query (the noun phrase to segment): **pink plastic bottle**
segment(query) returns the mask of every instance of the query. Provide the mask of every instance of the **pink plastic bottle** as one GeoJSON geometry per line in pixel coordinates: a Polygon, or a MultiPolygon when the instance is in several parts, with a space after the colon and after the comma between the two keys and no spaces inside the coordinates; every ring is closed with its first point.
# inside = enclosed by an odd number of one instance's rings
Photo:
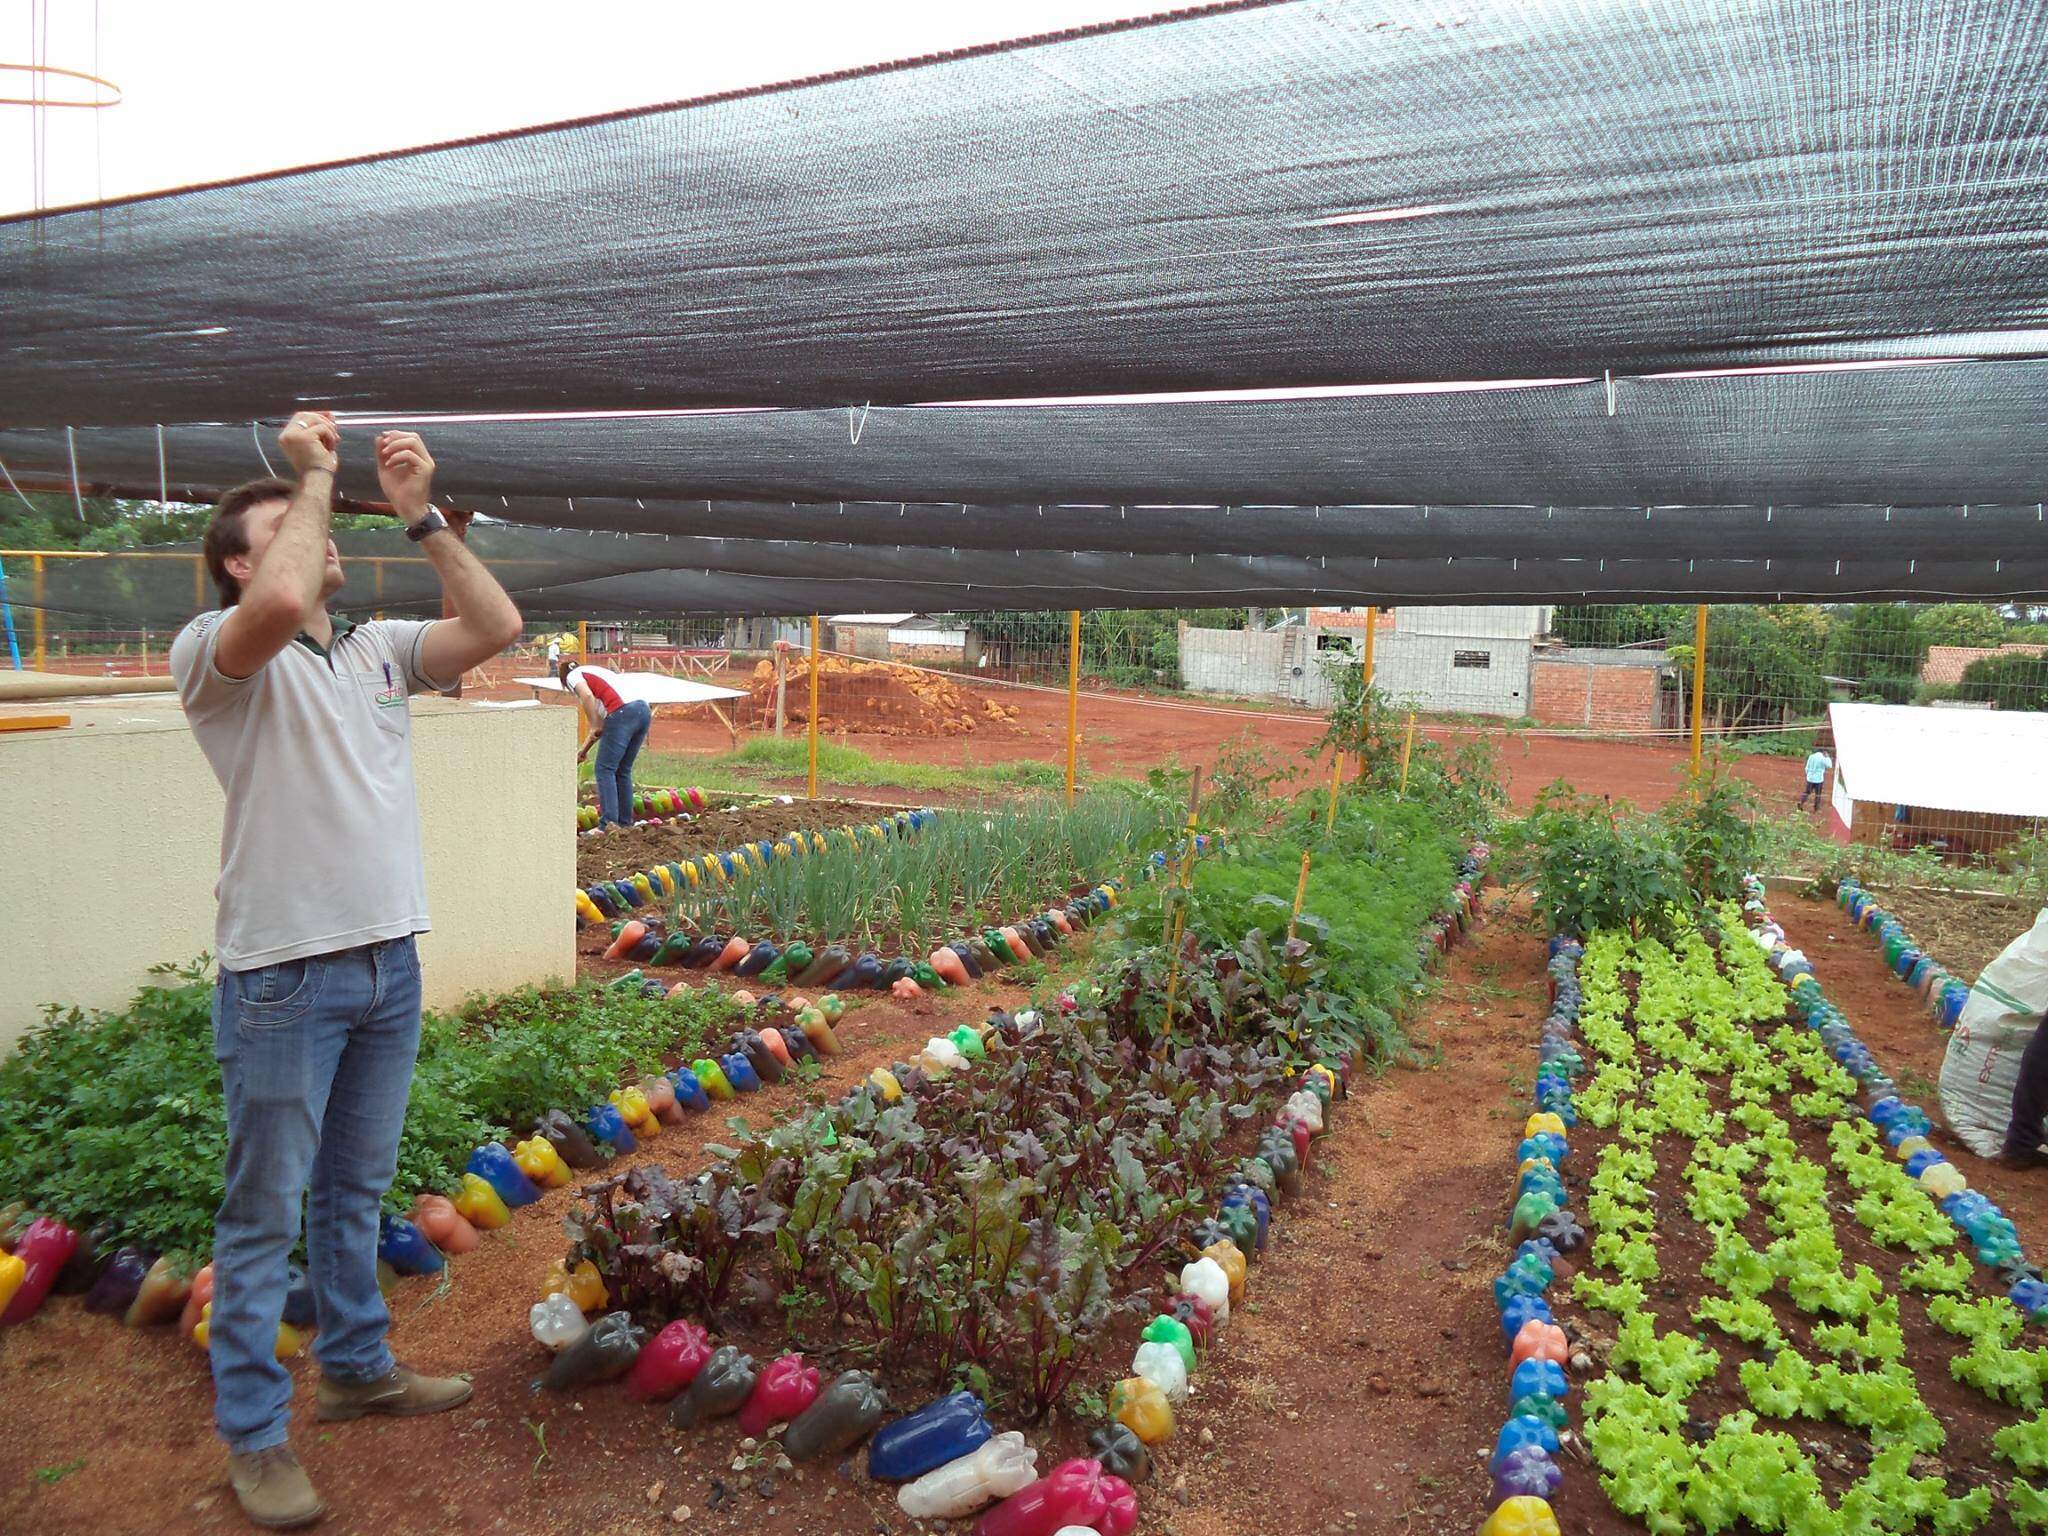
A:
{"type": "Polygon", "coordinates": [[[772,1424],[792,1420],[815,1400],[820,1388],[820,1374],[817,1369],[806,1365],[800,1352],[776,1358],[762,1372],[751,1394],[739,1411],[739,1423],[746,1436],[762,1437],[772,1424]]]}
{"type": "Polygon", "coordinates": [[[689,1386],[710,1356],[713,1347],[703,1326],[685,1319],[668,1323],[643,1347],[623,1382],[628,1396],[640,1401],[667,1401],[689,1386]]]}
{"type": "Polygon", "coordinates": [[[983,1515],[973,1528],[971,1536],[1051,1536],[1065,1525],[1090,1525],[1104,1536],[1127,1536],[1136,1525],[1136,1495],[1128,1483],[1104,1472],[1099,1462],[1086,1458],[1066,1461],[983,1515]]]}
{"type": "Polygon", "coordinates": [[[58,1275],[71,1258],[78,1241],[76,1233],[63,1223],[48,1217],[40,1217],[30,1223],[12,1251],[25,1267],[25,1276],[0,1315],[0,1324],[11,1326],[24,1322],[34,1315],[45,1299],[58,1275]]]}

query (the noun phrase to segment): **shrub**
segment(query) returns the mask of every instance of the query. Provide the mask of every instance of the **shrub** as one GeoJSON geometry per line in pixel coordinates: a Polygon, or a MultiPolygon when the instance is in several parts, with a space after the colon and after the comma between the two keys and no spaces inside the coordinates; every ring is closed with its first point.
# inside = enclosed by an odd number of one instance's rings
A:
{"type": "Polygon", "coordinates": [[[1672,914],[1689,896],[1685,869],[1662,824],[1595,797],[1576,794],[1560,779],[1540,793],[1530,814],[1509,828],[1502,839],[1502,873],[1516,884],[1533,889],[1539,907],[1554,932],[1588,934],[1604,929],[1620,929],[1632,935],[1670,936],[1674,927],[1672,914]]]}
{"type": "MultiPolygon", "coordinates": [[[[213,1218],[221,1198],[226,1139],[225,1113],[211,1027],[211,984],[203,963],[161,968],[124,1011],[53,1010],[0,1067],[0,1190],[80,1228],[108,1218],[122,1223],[124,1241],[204,1255],[211,1250],[213,1218]]],[[[689,1054],[723,1027],[731,1009],[719,994],[696,991],[673,1003],[582,987],[550,991],[530,989],[473,1005],[459,1015],[426,1014],[390,1205],[403,1210],[416,1193],[449,1185],[477,1144],[527,1127],[547,1108],[580,1109],[634,1070],[657,1070],[667,1049],[689,1054]]]]}

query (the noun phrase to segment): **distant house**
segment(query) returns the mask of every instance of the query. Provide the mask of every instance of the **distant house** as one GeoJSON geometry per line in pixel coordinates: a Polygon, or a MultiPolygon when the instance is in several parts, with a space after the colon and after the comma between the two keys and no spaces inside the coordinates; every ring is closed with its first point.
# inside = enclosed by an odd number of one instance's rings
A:
{"type": "Polygon", "coordinates": [[[1920,680],[1926,684],[1953,685],[1960,682],[1964,671],[1972,662],[1991,656],[2018,653],[2040,656],[2048,653],[2048,646],[2019,643],[2007,643],[1996,647],[1931,646],[1921,670],[1920,680]]]}
{"type": "Polygon", "coordinates": [[[1954,711],[1923,707],[1834,702],[1828,711],[1837,757],[1832,795],[1833,831],[1842,840],[1900,848],[1930,847],[1955,860],[1991,853],[2048,820],[2048,778],[2038,767],[2048,753],[2048,713],[2025,711],[1954,711]]]}
{"type": "Polygon", "coordinates": [[[829,649],[875,660],[886,660],[950,668],[973,664],[975,646],[970,629],[942,627],[928,615],[913,613],[835,615],[826,621],[831,633],[829,649]]]}

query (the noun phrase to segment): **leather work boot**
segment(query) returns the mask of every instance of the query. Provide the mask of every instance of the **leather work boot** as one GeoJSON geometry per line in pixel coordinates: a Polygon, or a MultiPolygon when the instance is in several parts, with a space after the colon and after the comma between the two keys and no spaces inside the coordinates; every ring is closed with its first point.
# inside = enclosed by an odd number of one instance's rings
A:
{"type": "Polygon", "coordinates": [[[383,1377],[369,1382],[338,1382],[323,1376],[318,1385],[316,1397],[319,1420],[350,1420],[373,1414],[408,1416],[437,1412],[457,1406],[473,1394],[468,1375],[438,1378],[421,1376],[401,1365],[383,1377]]]}
{"type": "Polygon", "coordinates": [[[310,1524],[324,1516],[326,1508],[289,1444],[283,1444],[260,1451],[229,1455],[230,1478],[235,1495],[245,1515],[255,1524],[266,1529],[290,1529],[310,1524]]]}

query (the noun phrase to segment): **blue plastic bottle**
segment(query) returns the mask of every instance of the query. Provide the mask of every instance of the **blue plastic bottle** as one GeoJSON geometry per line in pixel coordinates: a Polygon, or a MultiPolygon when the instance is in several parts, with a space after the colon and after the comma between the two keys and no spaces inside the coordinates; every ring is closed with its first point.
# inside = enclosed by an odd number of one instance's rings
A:
{"type": "Polygon", "coordinates": [[[691,1069],[685,1066],[680,1066],[669,1074],[675,1090],[677,1100],[684,1108],[699,1112],[708,1112],[711,1106],[709,1097],[691,1069]]]}
{"type": "Polygon", "coordinates": [[[1559,1443],[1555,1428],[1542,1420],[1527,1416],[1518,1416],[1507,1421],[1501,1429],[1490,1465],[1490,1471],[1498,1471],[1510,1453],[1534,1446],[1552,1457],[1559,1452],[1559,1443]]]}
{"type": "Polygon", "coordinates": [[[1510,1388],[1510,1402],[1534,1396],[1561,1399],[1569,1395],[1569,1384],[1562,1367],[1557,1361],[1531,1357],[1522,1361],[1512,1373],[1510,1388]]]}
{"type": "Polygon", "coordinates": [[[965,1391],[946,1396],[877,1430],[869,1443],[867,1471],[872,1479],[905,1483],[973,1452],[994,1437],[981,1398],[965,1391]]]}
{"type": "Polygon", "coordinates": [[[385,1214],[380,1216],[377,1255],[401,1275],[420,1275],[437,1273],[445,1266],[443,1255],[410,1220],[385,1214]]]}
{"type": "Polygon", "coordinates": [[[616,1154],[625,1155],[637,1150],[637,1140],[626,1126],[617,1108],[607,1103],[592,1105],[586,1113],[586,1128],[594,1141],[610,1144],[616,1154]]]}
{"type": "Polygon", "coordinates": [[[539,1192],[524,1172],[519,1168],[510,1151],[501,1144],[493,1142],[478,1147],[469,1160],[465,1171],[478,1175],[490,1185],[508,1207],[516,1207],[534,1203],[540,1198],[539,1192]]]}
{"type": "Polygon", "coordinates": [[[1235,1184],[1226,1191],[1219,1205],[1225,1209],[1248,1205],[1256,1220],[1255,1245],[1262,1252],[1267,1245],[1271,1210],[1268,1198],[1263,1191],[1246,1184],[1235,1184]]]}
{"type": "Polygon", "coordinates": [[[733,1052],[719,1058],[720,1067],[733,1089],[738,1092],[758,1092],[762,1086],[761,1079],[746,1055],[742,1052],[733,1052]]]}
{"type": "Polygon", "coordinates": [[[1555,1321],[1547,1299],[1539,1295],[1519,1295],[1509,1297],[1499,1310],[1503,1337],[1511,1341],[1524,1323],[1533,1318],[1548,1322],[1555,1321]]]}

